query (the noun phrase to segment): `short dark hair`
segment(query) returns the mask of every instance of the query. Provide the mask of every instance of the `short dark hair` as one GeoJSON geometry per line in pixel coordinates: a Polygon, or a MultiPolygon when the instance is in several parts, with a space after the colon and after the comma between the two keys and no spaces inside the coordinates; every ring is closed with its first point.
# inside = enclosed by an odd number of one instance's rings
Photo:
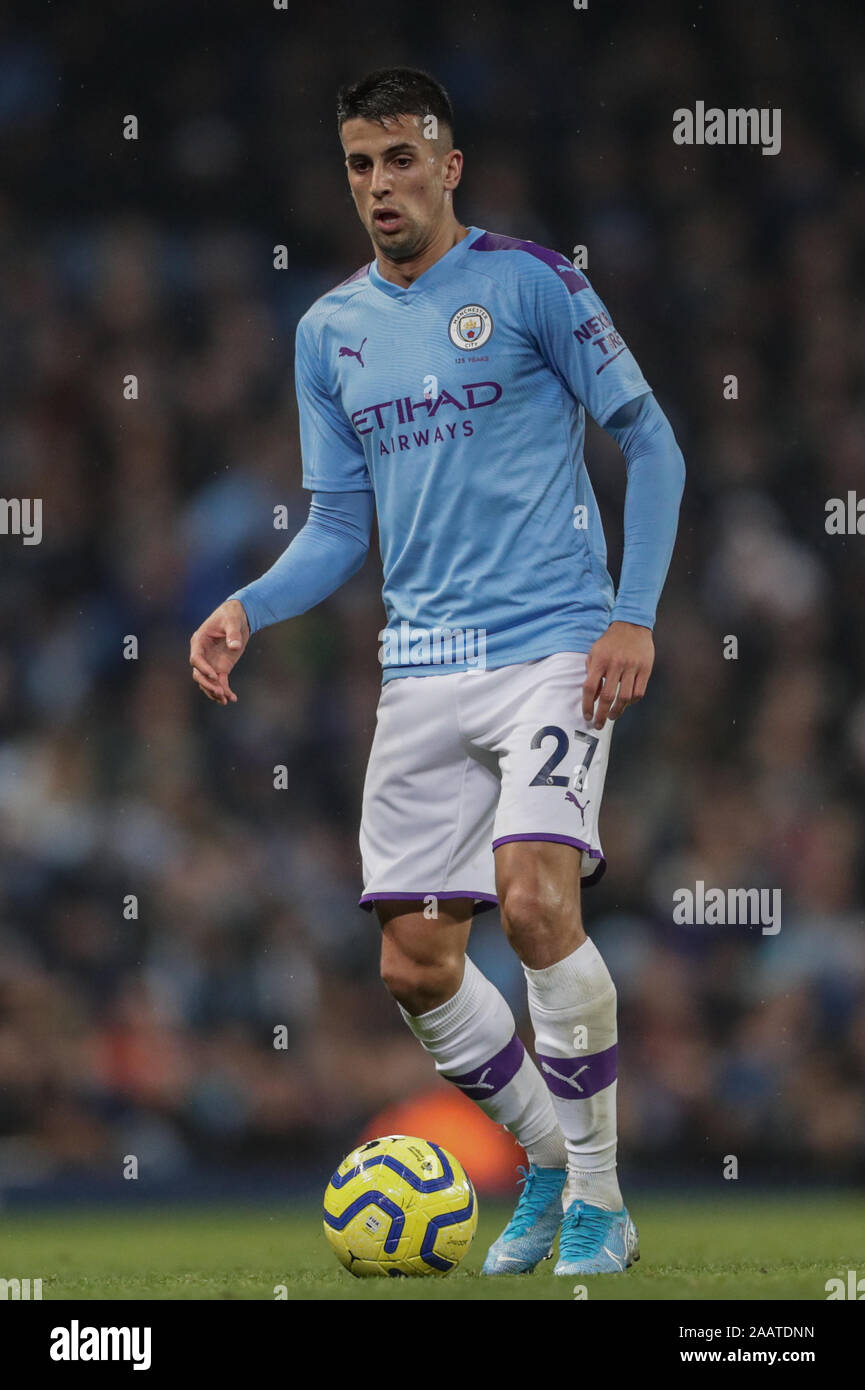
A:
{"type": "Polygon", "coordinates": [[[453,138],[454,122],[452,106],[445,88],[429,74],[419,69],[395,67],[375,70],[357,82],[342,86],[337,93],[337,117],[339,131],[348,119],[361,118],[382,123],[387,119],[407,115],[427,116],[432,113],[440,124],[446,124],[453,138]]]}

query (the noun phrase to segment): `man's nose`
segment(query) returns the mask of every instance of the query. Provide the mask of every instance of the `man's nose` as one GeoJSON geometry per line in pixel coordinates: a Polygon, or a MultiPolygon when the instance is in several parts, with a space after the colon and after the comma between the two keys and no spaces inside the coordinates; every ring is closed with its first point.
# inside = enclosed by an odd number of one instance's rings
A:
{"type": "Polygon", "coordinates": [[[374,164],[370,186],[371,192],[374,196],[381,197],[390,191],[390,183],[386,165],[382,162],[381,164],[374,164]]]}

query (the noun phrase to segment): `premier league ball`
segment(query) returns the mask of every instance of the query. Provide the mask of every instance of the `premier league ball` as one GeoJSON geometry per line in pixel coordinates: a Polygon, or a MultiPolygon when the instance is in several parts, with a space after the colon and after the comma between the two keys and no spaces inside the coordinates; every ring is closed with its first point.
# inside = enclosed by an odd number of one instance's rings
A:
{"type": "Polygon", "coordinates": [[[472,1183],[456,1158],[435,1143],[414,1137],[395,1135],[369,1141],[348,1155],[333,1174],[324,1196],[324,1233],[340,1261],[355,1277],[446,1275],[466,1256],[477,1226],[477,1201],[472,1183]]]}

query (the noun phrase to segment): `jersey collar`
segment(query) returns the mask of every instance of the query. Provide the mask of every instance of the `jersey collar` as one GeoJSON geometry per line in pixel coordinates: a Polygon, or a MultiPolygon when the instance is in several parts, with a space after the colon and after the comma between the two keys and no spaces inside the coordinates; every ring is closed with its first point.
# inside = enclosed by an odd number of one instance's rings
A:
{"type": "Polygon", "coordinates": [[[376,259],[369,266],[369,280],[376,289],[393,299],[404,302],[413,298],[428,288],[432,287],[446,279],[471,243],[478,237],[484,234],[483,230],[469,225],[467,236],[453,246],[424,272],[409,286],[401,287],[385,279],[379,272],[376,259]]]}

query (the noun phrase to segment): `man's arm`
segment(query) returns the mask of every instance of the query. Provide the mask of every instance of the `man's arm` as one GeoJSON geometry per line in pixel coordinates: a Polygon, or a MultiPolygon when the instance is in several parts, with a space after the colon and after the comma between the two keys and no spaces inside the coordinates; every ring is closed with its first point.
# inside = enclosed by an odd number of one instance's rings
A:
{"type": "Polygon", "coordinates": [[[299,322],[296,335],[295,368],[304,486],[313,493],[307,523],[267,573],[229,597],[200,627],[191,639],[190,656],[194,680],[210,699],[223,705],[236,701],[227,677],[242,654],[253,631],[304,612],[334,592],[360,567],[367,553],[374,506],[374,494],[360,440],[344,414],[322,367],[315,314],[307,314],[299,322]]]}
{"type": "Polygon", "coordinates": [[[295,382],[298,407],[304,486],[312,493],[309,520],[267,574],[231,596],[242,602],[252,631],[303,613],[335,591],[360,567],[367,553],[374,507],[374,495],[361,442],[345,415],[322,366],[315,322],[306,314],[298,324],[295,348],[295,382]]]}
{"type": "Polygon", "coordinates": [[[684,479],[684,462],[670,426],[623,338],[617,333],[608,310],[585,277],[563,257],[558,267],[535,267],[523,286],[525,317],[544,360],[565,387],[616,440],[625,455],[628,477],[625,507],[625,541],[620,585],[608,629],[591,648],[583,694],[583,717],[598,729],[644,695],[654,660],[652,632],[658,600],[670,564],[684,479]]]}
{"type": "Polygon", "coordinates": [[[375,500],[370,491],[312,494],[308,520],[276,562],[263,576],[232,594],[194,633],[189,647],[194,681],[211,700],[224,705],[237,700],[227,678],[245,648],[251,634],[269,625],[301,614],[331,595],[358,570],[367,555],[375,500]]]}
{"type": "Polygon", "coordinates": [[[332,594],[357,572],[367,555],[374,509],[374,495],[368,491],[353,492],[313,492],[307,522],[270,569],[259,578],[230,595],[244,606],[251,634],[267,626],[302,614],[332,594]]]}
{"type": "Polygon", "coordinates": [[[624,549],[619,587],[611,618],[652,628],[655,621],[657,606],[670,563],[677,530],[679,506],[685,482],[684,460],[668,419],[650,392],[618,409],[604,427],[619,446],[625,458],[628,476],[624,513],[624,549]]]}
{"type": "Polygon", "coordinates": [[[591,648],[583,694],[583,716],[600,729],[608,716],[615,720],[628,706],[643,698],[654,661],[653,630],[657,606],[672,556],[685,477],[684,459],[667,418],[650,392],[616,410],[603,427],[616,440],[625,458],[628,475],[625,501],[624,546],[620,582],[608,630],[591,648]]]}

